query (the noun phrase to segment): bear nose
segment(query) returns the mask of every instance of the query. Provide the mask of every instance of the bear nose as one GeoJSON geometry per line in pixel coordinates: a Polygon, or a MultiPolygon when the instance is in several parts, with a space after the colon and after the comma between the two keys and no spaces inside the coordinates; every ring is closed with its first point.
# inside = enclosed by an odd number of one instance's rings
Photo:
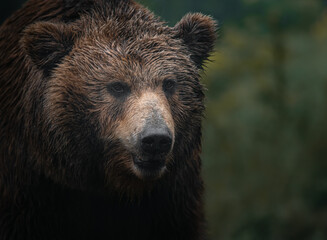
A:
{"type": "Polygon", "coordinates": [[[141,143],[141,148],[144,153],[154,155],[158,154],[161,155],[166,154],[170,151],[172,144],[172,140],[171,135],[168,130],[169,129],[162,129],[158,128],[160,129],[148,129],[142,134],[141,143]]]}

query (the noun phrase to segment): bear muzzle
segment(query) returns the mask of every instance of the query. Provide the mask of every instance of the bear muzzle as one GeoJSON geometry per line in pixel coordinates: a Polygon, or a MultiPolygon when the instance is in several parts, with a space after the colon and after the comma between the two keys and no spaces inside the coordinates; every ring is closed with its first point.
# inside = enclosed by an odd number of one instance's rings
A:
{"type": "Polygon", "coordinates": [[[164,96],[155,92],[148,91],[137,97],[133,97],[127,105],[126,114],[115,130],[114,134],[120,141],[126,150],[131,153],[131,161],[127,164],[132,168],[132,172],[140,179],[155,179],[160,178],[165,171],[167,164],[171,161],[172,157],[171,153],[174,145],[175,136],[174,123],[171,113],[169,104],[164,96]]]}
{"type": "Polygon", "coordinates": [[[150,179],[159,177],[164,171],[166,167],[167,155],[171,152],[173,145],[173,137],[171,132],[168,128],[164,122],[156,121],[151,123],[146,124],[143,130],[139,135],[137,142],[138,154],[133,156],[133,160],[134,164],[142,178],[150,179]]]}

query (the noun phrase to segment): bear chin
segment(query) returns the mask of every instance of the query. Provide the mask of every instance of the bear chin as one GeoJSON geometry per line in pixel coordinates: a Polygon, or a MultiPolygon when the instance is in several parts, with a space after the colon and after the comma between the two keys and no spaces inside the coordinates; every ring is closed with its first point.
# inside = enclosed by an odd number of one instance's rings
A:
{"type": "Polygon", "coordinates": [[[133,154],[133,173],[139,178],[143,180],[151,181],[159,179],[165,172],[166,170],[166,160],[167,159],[154,156],[155,157],[147,156],[142,157],[133,154]]]}

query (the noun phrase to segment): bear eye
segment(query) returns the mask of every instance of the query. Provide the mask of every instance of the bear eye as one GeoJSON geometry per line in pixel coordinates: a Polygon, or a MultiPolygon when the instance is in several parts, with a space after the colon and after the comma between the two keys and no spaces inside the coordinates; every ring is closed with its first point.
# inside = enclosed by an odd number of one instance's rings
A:
{"type": "Polygon", "coordinates": [[[119,82],[115,82],[110,84],[109,84],[107,88],[110,94],[111,94],[116,97],[120,97],[125,95],[129,93],[130,91],[130,90],[127,84],[119,82]]]}
{"type": "Polygon", "coordinates": [[[172,79],[166,79],[165,81],[164,79],[163,86],[163,90],[167,93],[173,93],[174,89],[175,89],[176,81],[172,79]]]}

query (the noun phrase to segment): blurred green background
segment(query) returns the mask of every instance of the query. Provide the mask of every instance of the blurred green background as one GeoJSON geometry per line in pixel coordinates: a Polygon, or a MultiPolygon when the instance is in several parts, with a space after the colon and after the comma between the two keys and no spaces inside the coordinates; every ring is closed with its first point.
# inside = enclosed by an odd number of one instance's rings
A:
{"type": "MultiPolygon", "coordinates": [[[[219,21],[219,41],[203,76],[203,83],[207,87],[206,118],[204,122],[203,173],[206,185],[206,210],[210,239],[215,240],[320,240],[327,239],[327,0],[152,0],[140,0],[143,4],[160,16],[172,26],[187,12],[201,12],[212,16],[219,21]]],[[[1,21],[24,1],[17,0],[2,4],[1,21]]]]}

